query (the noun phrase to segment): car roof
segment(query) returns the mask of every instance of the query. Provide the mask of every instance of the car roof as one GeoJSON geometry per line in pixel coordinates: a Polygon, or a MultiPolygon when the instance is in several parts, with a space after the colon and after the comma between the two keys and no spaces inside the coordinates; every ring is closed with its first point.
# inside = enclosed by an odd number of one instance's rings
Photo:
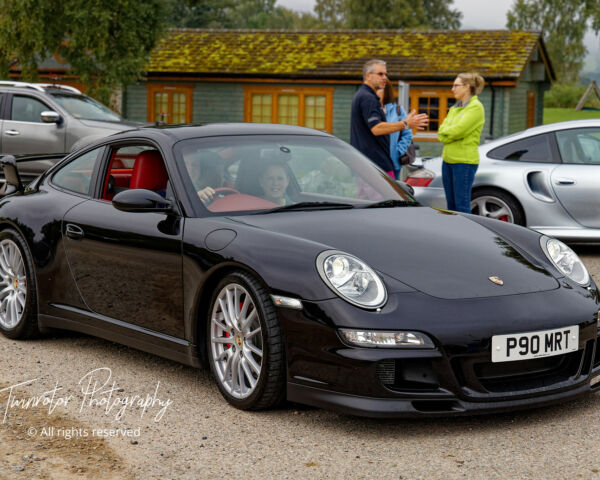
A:
{"type": "Polygon", "coordinates": [[[492,140],[481,145],[481,148],[485,148],[487,150],[511,141],[544,133],[568,129],[592,127],[600,127],[600,118],[595,119],[588,119],[559,122],[532,127],[528,129],[510,134],[509,135],[492,140]]]}
{"type": "Polygon", "coordinates": [[[304,127],[276,124],[244,123],[212,123],[214,124],[194,125],[171,125],[142,127],[114,134],[109,138],[137,136],[141,133],[158,134],[163,134],[176,141],[192,138],[222,136],[255,135],[303,135],[327,137],[334,137],[328,133],[304,127]]]}
{"type": "Polygon", "coordinates": [[[69,93],[77,95],[82,95],[82,92],[76,88],[68,85],[43,83],[34,83],[15,81],[8,81],[2,80],[0,83],[0,89],[11,91],[23,91],[23,89],[27,89],[30,91],[36,91],[42,93],[55,93],[59,92],[64,93],[69,93]]]}

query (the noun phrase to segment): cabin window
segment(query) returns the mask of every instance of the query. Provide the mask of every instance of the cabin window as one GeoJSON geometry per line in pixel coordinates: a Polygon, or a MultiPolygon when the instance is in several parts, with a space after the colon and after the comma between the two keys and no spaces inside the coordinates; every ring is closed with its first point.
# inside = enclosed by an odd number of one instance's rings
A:
{"type": "Polygon", "coordinates": [[[304,126],[328,132],[332,131],[333,88],[322,88],[262,87],[245,87],[245,122],[274,123],[304,126]]]}
{"type": "Polygon", "coordinates": [[[159,122],[167,124],[177,124],[192,123],[193,119],[192,103],[193,97],[193,87],[185,85],[162,85],[154,84],[148,86],[148,114],[147,118],[149,122],[159,122]]]}
{"type": "Polygon", "coordinates": [[[410,110],[415,109],[419,113],[426,113],[429,117],[429,125],[422,131],[415,132],[415,139],[421,141],[436,141],[439,127],[445,118],[449,110],[456,102],[451,91],[446,89],[432,88],[411,88],[410,93],[410,110]]]}

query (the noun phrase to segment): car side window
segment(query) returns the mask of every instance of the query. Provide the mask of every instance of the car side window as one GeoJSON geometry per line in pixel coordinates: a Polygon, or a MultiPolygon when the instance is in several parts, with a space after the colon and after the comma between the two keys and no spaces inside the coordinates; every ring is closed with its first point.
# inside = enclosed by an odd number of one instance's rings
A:
{"type": "Polygon", "coordinates": [[[580,129],[563,130],[555,132],[560,153],[563,163],[568,164],[600,164],[600,128],[584,128],[580,129]]]}
{"type": "Polygon", "coordinates": [[[99,148],[85,153],[61,168],[55,173],[52,179],[52,183],[57,186],[73,192],[89,195],[92,174],[94,169],[95,162],[101,149],[99,148]]]}
{"type": "Polygon", "coordinates": [[[52,110],[47,105],[32,97],[18,95],[14,95],[12,99],[11,120],[16,121],[39,123],[43,123],[41,119],[41,112],[52,110]]]}
{"type": "Polygon", "coordinates": [[[559,159],[554,155],[551,143],[551,138],[549,134],[542,134],[519,140],[503,145],[492,150],[487,155],[493,159],[527,162],[548,163],[559,163],[559,159]]]}
{"type": "Polygon", "coordinates": [[[125,190],[132,189],[146,189],[154,191],[165,197],[167,193],[169,182],[168,174],[161,153],[154,147],[147,145],[129,145],[115,148],[111,152],[102,190],[101,200],[112,201],[115,195],[125,190]]]}

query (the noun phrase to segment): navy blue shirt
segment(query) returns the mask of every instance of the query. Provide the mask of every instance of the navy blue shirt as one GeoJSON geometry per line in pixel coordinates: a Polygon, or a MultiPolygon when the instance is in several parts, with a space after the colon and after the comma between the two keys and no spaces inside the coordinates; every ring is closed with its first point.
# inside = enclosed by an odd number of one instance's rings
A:
{"type": "Polygon", "coordinates": [[[389,154],[390,144],[389,135],[382,135],[376,136],[371,132],[371,128],[380,123],[386,121],[386,116],[381,106],[380,100],[372,88],[364,83],[358,90],[353,98],[351,110],[351,122],[350,143],[372,161],[386,172],[393,171],[393,164],[389,154]]]}

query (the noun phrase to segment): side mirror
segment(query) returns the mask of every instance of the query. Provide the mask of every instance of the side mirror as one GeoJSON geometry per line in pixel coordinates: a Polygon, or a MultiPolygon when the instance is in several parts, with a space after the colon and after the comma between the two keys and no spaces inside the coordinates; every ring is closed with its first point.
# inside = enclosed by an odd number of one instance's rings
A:
{"type": "Polygon", "coordinates": [[[11,155],[5,155],[0,160],[0,166],[3,170],[5,182],[0,191],[0,198],[19,191],[24,191],[24,187],[21,181],[17,168],[17,163],[15,157],[11,155]]]}
{"type": "Polygon", "coordinates": [[[172,202],[166,199],[154,191],[143,189],[129,189],[121,192],[114,196],[112,202],[113,206],[119,210],[129,212],[159,212],[168,213],[173,211],[173,206],[172,202]]]}
{"type": "Polygon", "coordinates": [[[63,121],[61,117],[57,112],[53,111],[43,111],[40,115],[41,119],[43,123],[52,123],[59,124],[63,121]]]}

